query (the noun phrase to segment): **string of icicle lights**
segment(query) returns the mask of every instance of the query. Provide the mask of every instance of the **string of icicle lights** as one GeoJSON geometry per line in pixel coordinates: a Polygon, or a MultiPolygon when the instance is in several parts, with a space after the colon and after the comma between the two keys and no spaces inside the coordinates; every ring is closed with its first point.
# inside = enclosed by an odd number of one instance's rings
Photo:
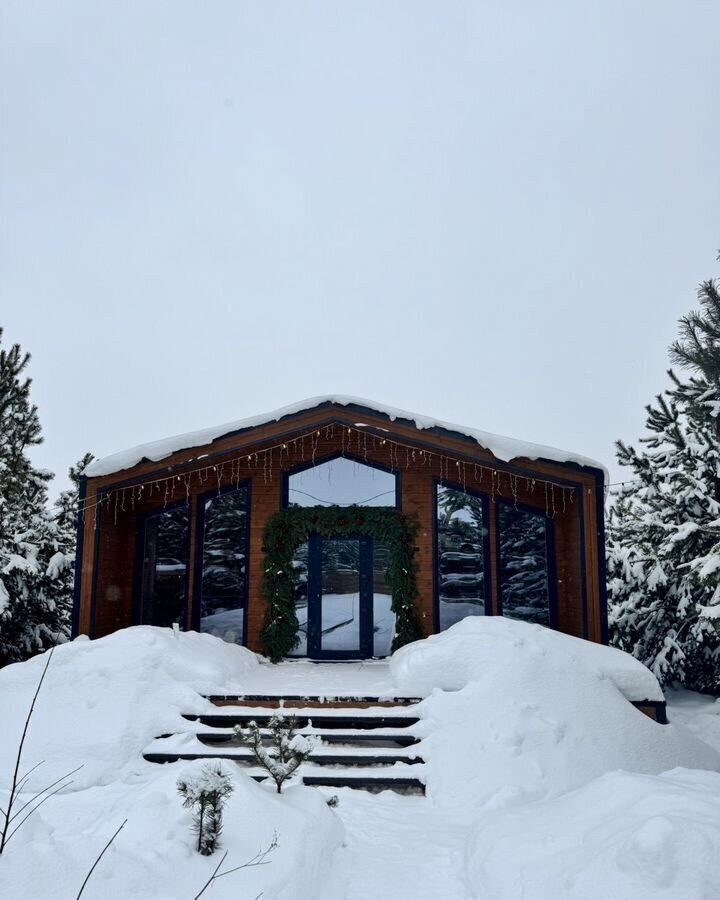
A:
{"type": "Polygon", "coordinates": [[[494,466],[448,456],[387,437],[381,437],[358,426],[337,423],[322,426],[295,437],[258,450],[240,454],[231,459],[187,469],[182,472],[99,491],[96,498],[79,504],[79,515],[84,518],[87,513],[100,507],[114,512],[116,521],[119,513],[135,509],[135,504],[148,499],[162,500],[163,508],[184,498],[190,504],[193,486],[206,486],[216,483],[218,491],[234,484],[238,487],[245,478],[262,470],[264,484],[272,483],[276,473],[282,474],[283,458],[300,455],[300,462],[322,463],[325,459],[316,457],[324,433],[325,440],[334,440],[339,430],[341,438],[341,455],[350,454],[354,461],[368,460],[368,453],[379,450],[389,452],[391,469],[396,472],[416,466],[431,467],[439,464],[439,478],[467,489],[477,489],[488,495],[493,502],[498,497],[511,500],[517,505],[521,486],[533,496],[537,490],[542,491],[546,516],[553,517],[574,502],[575,488],[545,479],[516,474],[494,466]]]}

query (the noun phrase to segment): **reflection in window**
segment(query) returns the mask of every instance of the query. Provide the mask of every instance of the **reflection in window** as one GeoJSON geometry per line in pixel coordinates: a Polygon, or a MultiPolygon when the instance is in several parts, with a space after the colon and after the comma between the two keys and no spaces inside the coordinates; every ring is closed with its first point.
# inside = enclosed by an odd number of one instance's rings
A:
{"type": "Polygon", "coordinates": [[[484,521],[483,501],[479,498],[443,485],[437,485],[437,556],[439,599],[439,630],[445,630],[467,615],[485,615],[484,539],[487,533],[484,521]]]}
{"type": "Polygon", "coordinates": [[[232,643],[242,644],[247,586],[248,522],[248,487],[244,486],[236,490],[207,498],[204,503],[203,562],[201,585],[200,620],[200,631],[212,634],[232,643]]]}
{"type": "Polygon", "coordinates": [[[389,560],[389,551],[386,545],[376,541],[373,548],[373,656],[378,657],[390,656],[395,629],[395,613],[391,610],[392,592],[387,580],[387,571],[389,560]]]}
{"type": "Polygon", "coordinates": [[[321,545],[320,652],[360,653],[360,540],[349,538],[322,538],[321,545]]]}
{"type": "Polygon", "coordinates": [[[175,625],[185,627],[187,572],[189,545],[189,525],[188,508],[184,506],[148,516],[145,522],[141,599],[141,623],[164,627],[175,625]]]}
{"type": "Polygon", "coordinates": [[[324,506],[336,505],[396,506],[396,476],[389,472],[342,457],[340,457],[291,474],[288,478],[288,504],[305,507],[319,505],[324,506]]]}
{"type": "Polygon", "coordinates": [[[309,542],[305,542],[296,549],[292,563],[295,574],[295,609],[299,624],[298,635],[299,642],[297,646],[292,652],[291,656],[306,656],[308,651],[307,646],[308,614],[308,583],[309,561],[309,542]]]}
{"type": "Polygon", "coordinates": [[[544,514],[518,509],[502,502],[498,507],[498,519],[500,550],[500,588],[502,611],[505,616],[550,626],[550,608],[547,539],[547,519],[544,514]]]}

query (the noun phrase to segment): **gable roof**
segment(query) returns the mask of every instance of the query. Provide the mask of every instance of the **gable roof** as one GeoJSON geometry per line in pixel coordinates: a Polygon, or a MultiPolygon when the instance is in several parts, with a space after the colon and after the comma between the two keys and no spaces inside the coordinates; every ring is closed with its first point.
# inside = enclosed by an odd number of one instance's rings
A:
{"type": "Polygon", "coordinates": [[[498,460],[507,462],[520,458],[573,464],[606,472],[602,464],[585,456],[551,447],[522,441],[446,422],[360,398],[344,395],[329,395],[304,400],[264,414],[139,445],[94,461],[86,468],[84,475],[88,477],[104,476],[130,468],[143,461],[160,461],[179,451],[205,446],[220,438],[326,407],[342,407],[359,415],[370,414],[425,430],[471,440],[494,455],[498,460]]]}

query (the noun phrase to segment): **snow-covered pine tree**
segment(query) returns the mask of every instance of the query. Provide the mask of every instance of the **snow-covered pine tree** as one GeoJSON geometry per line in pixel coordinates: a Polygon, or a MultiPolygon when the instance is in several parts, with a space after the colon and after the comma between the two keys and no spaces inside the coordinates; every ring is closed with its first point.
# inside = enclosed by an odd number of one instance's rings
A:
{"type": "Polygon", "coordinates": [[[79,500],[79,490],[80,478],[84,470],[94,458],[93,454],[87,452],[75,465],[70,467],[68,472],[71,487],[60,493],[54,504],[52,515],[54,526],[54,536],[55,552],[50,558],[48,565],[48,575],[53,581],[53,594],[61,608],[64,632],[69,634],[73,599],[79,500]]]}
{"type": "Polygon", "coordinates": [[[211,855],[218,847],[223,825],[223,814],[225,803],[234,790],[231,776],[219,761],[205,764],[198,772],[196,767],[191,768],[177,780],[177,789],[183,799],[183,805],[193,810],[193,829],[197,836],[197,851],[203,855],[211,855]]]}
{"type": "Polygon", "coordinates": [[[53,475],[33,467],[27,452],[42,441],[37,409],[30,401],[31,380],[24,374],[30,359],[29,354],[23,352],[17,343],[7,350],[0,347],[0,666],[24,659],[64,639],[68,611],[58,599],[63,595],[56,567],[49,564],[59,549],[58,531],[47,510],[47,485],[53,475]]]}
{"type": "Polygon", "coordinates": [[[249,722],[246,731],[240,726],[235,726],[235,736],[250,746],[258,763],[265,768],[276,784],[277,793],[281,793],[283,785],[322,742],[318,735],[303,735],[296,733],[297,724],[294,716],[285,717],[281,710],[271,716],[268,726],[267,746],[262,732],[255,721],[249,722]]]}
{"type": "Polygon", "coordinates": [[[699,290],[700,310],[691,313],[680,321],[680,338],[671,346],[671,360],[690,371],[685,381],[670,370],[671,387],[647,407],[647,436],[641,438],[642,450],[617,442],[619,463],[630,468],[633,476],[613,500],[608,519],[608,580],[611,640],[646,663],[664,684],[675,680],[695,689],[720,694],[720,415],[720,296],[716,282],[706,281],[699,290]]]}

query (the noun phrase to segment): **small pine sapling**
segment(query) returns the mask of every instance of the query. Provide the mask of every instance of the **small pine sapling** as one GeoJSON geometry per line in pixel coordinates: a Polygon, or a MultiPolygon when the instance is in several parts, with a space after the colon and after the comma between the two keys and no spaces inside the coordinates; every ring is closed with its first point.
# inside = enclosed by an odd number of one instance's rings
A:
{"type": "Polygon", "coordinates": [[[251,721],[246,730],[236,725],[235,732],[236,736],[251,748],[259,764],[266,769],[275,782],[277,789],[277,793],[281,793],[283,784],[311,754],[320,743],[318,736],[309,736],[297,734],[297,725],[294,715],[287,718],[280,712],[273,715],[269,723],[268,745],[266,748],[260,728],[255,721],[251,721]]]}
{"type": "Polygon", "coordinates": [[[234,790],[230,774],[226,772],[220,763],[205,764],[200,771],[191,771],[177,780],[177,790],[183,798],[183,806],[193,810],[193,831],[198,835],[197,850],[203,855],[211,855],[219,845],[219,839],[222,829],[223,811],[225,803],[234,790]]]}

